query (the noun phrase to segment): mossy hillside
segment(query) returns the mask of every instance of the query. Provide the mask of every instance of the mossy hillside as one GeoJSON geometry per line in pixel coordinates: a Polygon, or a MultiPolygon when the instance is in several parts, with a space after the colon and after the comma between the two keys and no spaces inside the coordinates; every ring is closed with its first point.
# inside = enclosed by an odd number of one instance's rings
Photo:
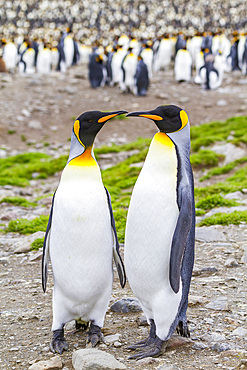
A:
{"type": "Polygon", "coordinates": [[[14,156],[2,159],[0,159],[0,185],[4,185],[27,186],[32,178],[32,173],[38,173],[37,178],[42,178],[44,179],[62,170],[67,162],[67,156],[62,156],[58,158],[54,159],[45,154],[36,152],[34,153],[29,153],[21,154],[14,156]]]}
{"type": "Polygon", "coordinates": [[[211,150],[203,149],[205,150],[200,150],[196,153],[192,153],[190,157],[191,164],[193,169],[197,169],[204,168],[212,167],[217,165],[224,159],[224,155],[220,155],[211,150]]]}
{"type": "Polygon", "coordinates": [[[195,190],[195,196],[197,201],[210,195],[219,194],[225,194],[240,191],[243,189],[247,188],[247,167],[246,165],[240,169],[236,169],[234,173],[230,176],[226,178],[224,182],[220,182],[206,187],[196,187],[195,190]]]}
{"type": "Polygon", "coordinates": [[[220,175],[228,173],[234,169],[239,165],[243,164],[247,162],[247,157],[243,157],[241,158],[229,163],[226,165],[220,167],[216,167],[211,169],[207,172],[207,174],[200,178],[200,181],[203,181],[209,179],[214,176],[220,175]]]}
{"type": "Polygon", "coordinates": [[[233,200],[226,199],[221,196],[222,195],[216,194],[212,194],[214,195],[205,196],[207,197],[203,198],[197,202],[196,203],[196,208],[202,209],[206,211],[208,211],[214,208],[219,207],[229,207],[238,206],[239,204],[237,201],[233,200]]]}
{"type": "Polygon", "coordinates": [[[217,224],[218,225],[231,225],[229,224],[239,225],[240,223],[247,222],[247,211],[235,211],[231,213],[218,213],[210,217],[208,217],[202,220],[199,224],[199,226],[209,226],[217,224]]]}
{"type": "Polygon", "coordinates": [[[17,197],[18,196],[14,197],[4,197],[0,199],[0,204],[2,203],[6,203],[18,206],[27,207],[33,207],[37,206],[37,203],[35,202],[31,202],[26,199],[22,197],[17,197]]]}
{"type": "Polygon", "coordinates": [[[43,247],[44,239],[45,238],[38,238],[32,242],[31,245],[31,250],[37,250],[43,247]]]}
{"type": "MultiPolygon", "coordinates": [[[[141,168],[134,164],[141,162],[145,159],[151,139],[139,139],[135,142],[119,146],[113,145],[95,149],[96,156],[105,153],[111,153],[138,149],[139,153],[133,155],[111,168],[102,171],[103,182],[111,194],[112,204],[116,221],[116,226],[120,242],[123,242],[124,238],[125,220],[129,203],[131,192],[141,168]]],[[[199,187],[195,189],[196,202],[199,209],[198,211],[201,215],[213,207],[226,206],[232,206],[236,204],[226,200],[221,196],[230,192],[247,188],[247,167],[236,169],[233,164],[231,169],[236,171],[223,183],[219,183],[206,187],[199,187]]],[[[214,130],[213,137],[217,136],[217,127],[219,126],[222,131],[222,135],[231,134],[234,126],[236,128],[234,139],[238,138],[238,142],[243,141],[239,132],[242,130],[237,131],[236,126],[237,120],[240,120],[240,127],[242,121],[246,122],[245,116],[235,119],[227,120],[223,129],[220,123],[205,124],[196,129],[196,135],[192,133],[192,148],[194,140],[198,140],[198,131],[201,129],[206,138],[213,133],[209,130],[214,130]],[[210,129],[207,128],[210,124],[210,129]]],[[[192,153],[191,158],[192,165],[196,167],[205,166],[215,166],[222,158],[210,150],[198,149],[198,153],[192,153]]],[[[54,173],[63,168],[67,160],[67,156],[63,156],[62,161],[59,157],[60,167],[44,175],[49,177],[49,173],[54,173]]],[[[37,153],[41,156],[37,161],[43,163],[48,162],[50,167],[53,163],[50,157],[37,153]]],[[[14,229],[13,225],[8,225],[12,227],[12,231],[22,232],[26,232],[27,227],[21,228],[19,227],[14,229]]],[[[37,168],[32,168],[32,171],[28,170],[28,174],[37,172],[37,168]]],[[[237,166],[242,163],[241,161],[233,163],[237,166]]],[[[31,226],[30,232],[35,232],[31,226]]],[[[47,221],[45,221],[45,229],[46,227],[47,221]]],[[[44,225],[42,225],[42,230],[44,229],[44,225]]]]}
{"type": "Polygon", "coordinates": [[[223,122],[218,121],[205,124],[198,126],[191,126],[191,147],[193,152],[198,151],[202,146],[207,147],[216,142],[222,141],[226,141],[231,142],[235,144],[243,143],[247,144],[247,116],[241,117],[234,117],[227,120],[223,122]]]}
{"type": "Polygon", "coordinates": [[[8,225],[4,230],[6,232],[16,232],[22,234],[32,234],[38,231],[46,231],[49,216],[46,216],[42,215],[32,220],[23,219],[23,218],[15,220],[11,220],[8,225]]]}

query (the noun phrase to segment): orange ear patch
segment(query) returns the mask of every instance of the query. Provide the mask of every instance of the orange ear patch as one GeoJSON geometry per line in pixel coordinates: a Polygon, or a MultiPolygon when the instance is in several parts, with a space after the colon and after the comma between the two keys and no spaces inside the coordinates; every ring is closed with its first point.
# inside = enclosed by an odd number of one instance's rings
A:
{"type": "Polygon", "coordinates": [[[79,120],[76,120],[74,123],[74,132],[78,140],[83,147],[85,147],[85,146],[81,141],[79,136],[80,124],[79,120]]]}
{"type": "Polygon", "coordinates": [[[178,130],[178,131],[184,128],[188,122],[188,117],[187,113],[183,110],[180,111],[180,116],[182,124],[181,128],[178,130]]]}

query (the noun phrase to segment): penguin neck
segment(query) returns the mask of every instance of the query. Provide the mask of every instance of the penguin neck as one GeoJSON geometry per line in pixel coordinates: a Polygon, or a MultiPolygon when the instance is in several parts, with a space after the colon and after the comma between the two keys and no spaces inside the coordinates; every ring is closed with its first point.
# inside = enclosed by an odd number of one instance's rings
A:
{"type": "Polygon", "coordinates": [[[92,153],[92,146],[88,146],[90,147],[86,147],[84,152],[80,155],[74,158],[69,162],[69,166],[90,167],[94,167],[97,166],[98,168],[96,160],[93,158],[92,153]]]}
{"type": "Polygon", "coordinates": [[[159,131],[153,138],[145,161],[142,169],[142,173],[148,175],[148,177],[151,177],[157,181],[160,181],[160,178],[165,176],[175,176],[176,178],[177,172],[177,168],[178,164],[175,145],[168,135],[159,131]]]}
{"type": "Polygon", "coordinates": [[[154,142],[155,146],[174,147],[174,143],[173,142],[167,134],[162,132],[157,132],[159,133],[156,133],[153,139],[153,144],[154,142]]]}
{"type": "Polygon", "coordinates": [[[154,168],[158,167],[159,168],[165,166],[166,168],[166,163],[170,161],[172,157],[176,158],[175,157],[176,150],[173,142],[170,138],[169,136],[164,133],[160,132],[158,132],[154,136],[150,146],[149,150],[145,163],[147,162],[150,165],[154,168]]]}

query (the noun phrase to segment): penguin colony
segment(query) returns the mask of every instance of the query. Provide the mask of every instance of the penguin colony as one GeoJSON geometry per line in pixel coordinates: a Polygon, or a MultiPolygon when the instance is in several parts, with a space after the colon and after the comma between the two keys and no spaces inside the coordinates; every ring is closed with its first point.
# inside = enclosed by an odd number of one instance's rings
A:
{"type": "MultiPolygon", "coordinates": [[[[139,350],[129,358],[137,359],[159,355],[176,329],[181,336],[190,336],[186,315],[190,283],[194,259],[195,219],[193,176],[189,159],[190,145],[190,132],[188,114],[182,109],[173,105],[164,105],[150,111],[131,112],[127,116],[148,118],[156,124],[158,131],[152,141],[143,167],[133,190],[127,218],[125,240],[125,253],[124,257],[127,277],[133,292],[139,300],[150,327],[150,333],[148,338],[129,347],[130,350],[139,350]]],[[[126,281],[125,268],[120,255],[118,242],[110,196],[103,184],[99,167],[93,153],[93,143],[97,134],[108,120],[118,115],[127,113],[123,110],[111,112],[89,111],[79,116],[73,124],[69,159],[62,173],[59,185],[54,194],[43,247],[42,276],[43,291],[46,291],[49,258],[51,262],[54,277],[52,339],[50,346],[51,351],[61,353],[69,348],[64,336],[64,325],[71,320],[76,320],[76,328],[88,329],[88,340],[94,346],[103,339],[101,331],[111,294],[113,278],[112,258],[116,264],[121,286],[124,287],[126,281]]]]}
{"type": "Polygon", "coordinates": [[[89,81],[92,88],[103,86],[118,86],[122,92],[142,96],[146,95],[151,81],[154,74],[163,69],[174,68],[174,75],[175,81],[199,84],[206,89],[216,89],[221,86],[225,74],[234,71],[241,71],[242,75],[247,75],[247,40],[246,33],[234,31],[227,37],[223,31],[211,32],[196,32],[193,37],[182,32],[171,35],[167,33],[153,39],[142,37],[138,39],[124,34],[110,41],[100,40],[91,44],[79,41],[70,28],[62,32],[56,40],[50,39],[29,39],[28,37],[20,38],[15,42],[10,39],[2,39],[1,46],[2,61],[5,65],[4,71],[14,72],[17,66],[21,74],[31,74],[36,72],[40,74],[47,74],[53,71],[59,71],[65,73],[67,69],[76,64],[87,64],[89,81]]]}

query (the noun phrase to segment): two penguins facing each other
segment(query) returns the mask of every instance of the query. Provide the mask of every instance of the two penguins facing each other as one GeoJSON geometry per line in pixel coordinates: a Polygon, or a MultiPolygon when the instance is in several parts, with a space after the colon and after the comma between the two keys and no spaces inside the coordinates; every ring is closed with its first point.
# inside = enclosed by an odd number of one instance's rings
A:
{"type": "Polygon", "coordinates": [[[94,111],[85,112],[74,122],[72,133],[69,159],[62,173],[59,185],[54,195],[43,248],[42,273],[42,280],[44,292],[46,287],[49,257],[51,261],[54,279],[53,300],[53,315],[51,351],[61,353],[69,348],[64,336],[64,325],[71,320],[76,320],[76,328],[89,328],[88,339],[94,347],[103,338],[101,331],[112,291],[113,275],[112,256],[116,264],[121,286],[124,287],[127,275],[133,293],[139,300],[150,327],[149,337],[127,348],[139,351],[129,358],[140,359],[146,357],[159,355],[176,329],[179,334],[186,337],[190,336],[186,315],[190,283],[194,259],[195,216],[193,176],[189,159],[190,147],[190,133],[189,120],[185,111],[175,105],[165,105],[150,111],[131,112],[127,116],[147,118],[153,120],[159,130],[153,138],[144,164],[133,190],[128,212],[125,235],[124,267],[120,254],[110,196],[102,182],[101,173],[93,152],[93,143],[97,134],[108,120],[127,111],[106,112],[94,111]]]}

